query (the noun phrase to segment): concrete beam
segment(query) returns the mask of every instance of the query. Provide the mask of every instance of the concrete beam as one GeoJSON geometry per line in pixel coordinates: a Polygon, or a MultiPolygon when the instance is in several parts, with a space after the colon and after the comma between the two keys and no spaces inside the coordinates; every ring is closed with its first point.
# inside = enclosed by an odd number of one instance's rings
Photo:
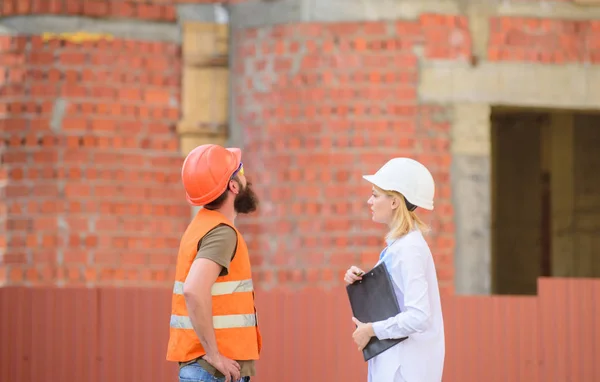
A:
{"type": "Polygon", "coordinates": [[[155,22],[131,20],[113,20],[95,19],[87,17],[53,16],[17,16],[0,19],[0,29],[6,29],[10,31],[14,34],[33,35],[40,35],[44,33],[73,33],[85,31],[89,33],[108,34],[118,38],[139,40],[158,41],[177,43],[181,42],[181,37],[180,28],[175,24],[170,24],[155,22]]]}
{"type": "Polygon", "coordinates": [[[563,65],[547,65],[519,62],[510,63],[502,62],[485,62],[473,68],[465,64],[456,64],[448,62],[426,62],[421,65],[419,92],[420,99],[426,102],[453,103],[480,103],[498,106],[510,106],[552,108],[585,109],[596,110],[600,104],[600,67],[577,64],[563,65]]]}
{"type": "Polygon", "coordinates": [[[362,0],[282,0],[270,2],[250,0],[231,6],[231,14],[232,26],[239,29],[289,23],[312,22],[342,22],[408,19],[417,18],[421,13],[430,12],[454,14],[458,13],[458,6],[454,0],[427,0],[409,1],[387,0],[370,1],[362,0]]]}
{"type": "Polygon", "coordinates": [[[541,18],[579,19],[585,20],[600,18],[600,7],[589,7],[563,2],[550,3],[540,2],[532,3],[492,2],[488,5],[462,0],[302,0],[280,0],[276,1],[248,0],[239,4],[231,5],[231,13],[232,27],[240,29],[289,23],[316,22],[340,22],[415,19],[422,13],[451,14],[479,14],[483,6],[486,15],[493,16],[517,16],[541,18]]]}
{"type": "Polygon", "coordinates": [[[229,21],[229,11],[221,4],[181,4],[176,6],[178,23],[181,24],[185,22],[197,22],[210,23],[227,24],[229,21]]]}
{"type": "Polygon", "coordinates": [[[178,24],[174,23],[155,22],[130,19],[97,19],[88,17],[35,15],[0,18],[0,35],[14,35],[18,34],[31,35],[39,35],[45,33],[68,33],[85,32],[95,34],[107,34],[118,38],[148,41],[158,41],[176,43],[181,43],[181,24],[191,21],[224,24],[229,23],[229,11],[221,4],[183,4],[176,7],[178,24]]]}

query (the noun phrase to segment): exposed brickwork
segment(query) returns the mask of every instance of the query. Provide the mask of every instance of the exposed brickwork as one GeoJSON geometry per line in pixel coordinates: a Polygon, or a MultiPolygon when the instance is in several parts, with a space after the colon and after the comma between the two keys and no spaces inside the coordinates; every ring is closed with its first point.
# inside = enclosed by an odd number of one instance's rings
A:
{"type": "Polygon", "coordinates": [[[179,117],[180,66],[178,45],[118,40],[87,42],[80,45],[61,40],[44,41],[40,36],[29,37],[0,37],[0,69],[7,80],[1,89],[2,107],[7,118],[1,120],[1,138],[7,147],[2,161],[9,180],[6,192],[8,207],[8,250],[3,260],[11,283],[84,283],[117,284],[123,282],[170,282],[175,249],[190,213],[183,199],[179,176],[182,160],[174,127],[179,117]]]}
{"type": "Polygon", "coordinates": [[[84,1],[78,0],[3,0],[0,6],[0,16],[10,16],[36,14],[45,14],[121,18],[131,18],[160,21],[176,21],[176,4],[236,3],[244,0],[143,0],[88,0],[84,1]]]}
{"type": "Polygon", "coordinates": [[[560,64],[576,62],[590,62],[596,64],[600,63],[600,21],[594,20],[566,20],[508,17],[496,17],[491,19],[488,52],[488,60],[493,61],[520,61],[537,62],[551,64],[560,64]]]}
{"type": "Polygon", "coordinates": [[[423,161],[432,171],[438,185],[435,213],[423,215],[433,224],[433,233],[429,238],[439,270],[442,287],[450,288],[453,275],[452,258],[454,228],[449,181],[450,156],[449,147],[450,118],[448,108],[442,105],[423,105],[417,100],[418,61],[414,48],[424,45],[425,55],[432,58],[467,58],[470,52],[464,17],[425,15],[417,22],[375,23],[308,24],[245,30],[237,34],[240,61],[236,63],[236,92],[239,109],[238,119],[244,130],[247,174],[251,176],[263,201],[261,212],[249,219],[244,219],[242,229],[248,235],[254,255],[258,277],[266,288],[276,285],[338,284],[340,276],[350,264],[373,265],[382,247],[385,228],[372,223],[366,202],[370,194],[370,187],[360,176],[375,171],[393,156],[410,156],[423,161]]]}
{"type": "MultiPolygon", "coordinates": [[[[377,258],[385,229],[372,223],[366,204],[370,187],[359,175],[373,172],[392,156],[407,155],[421,160],[432,169],[438,185],[436,212],[424,215],[434,228],[429,237],[444,290],[452,290],[454,231],[450,186],[450,106],[418,101],[419,60],[470,60],[471,38],[465,16],[423,14],[415,21],[286,25],[240,31],[235,37],[239,49],[234,80],[239,124],[244,130],[246,167],[264,203],[259,215],[239,219],[253,253],[258,280],[264,287],[338,284],[342,272],[352,262],[368,268],[377,258]]],[[[7,178],[7,242],[11,249],[2,257],[6,274],[12,283],[29,282],[169,282],[178,241],[190,213],[180,188],[178,141],[173,127],[179,116],[180,49],[175,45],[117,40],[77,44],[56,40],[45,42],[39,37],[0,38],[1,117],[5,149],[0,174],[7,178]],[[123,180],[133,181],[128,188],[116,185],[123,180]]],[[[490,24],[489,59],[554,63],[598,60],[598,21],[558,21],[497,16],[490,24]]],[[[3,2],[3,14],[60,14],[175,21],[175,4],[210,2],[206,1],[40,1],[3,2]]]]}
{"type": "MultiPolygon", "coordinates": [[[[425,45],[425,59],[465,59],[470,57],[471,47],[471,40],[468,28],[468,21],[466,17],[462,16],[426,14],[420,17],[420,26],[425,45]]],[[[404,28],[401,26],[406,23],[400,23],[397,32],[400,36],[404,36],[404,28]]]]}

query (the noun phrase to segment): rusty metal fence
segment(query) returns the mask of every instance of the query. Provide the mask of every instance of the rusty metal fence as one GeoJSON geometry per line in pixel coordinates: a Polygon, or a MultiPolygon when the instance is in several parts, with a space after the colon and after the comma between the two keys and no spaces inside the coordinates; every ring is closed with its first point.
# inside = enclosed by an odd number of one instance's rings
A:
{"type": "MultiPolygon", "coordinates": [[[[98,289],[22,288],[2,288],[0,294],[0,382],[176,382],[176,366],[165,361],[171,290],[161,289],[102,288],[98,289]]],[[[593,382],[600,380],[600,280],[572,279],[539,279],[539,296],[525,297],[502,296],[480,297],[445,296],[443,300],[447,343],[444,382],[507,382],[518,381],[593,382]]],[[[293,382],[338,380],[366,382],[366,366],[351,340],[352,324],[345,292],[342,288],[334,290],[307,289],[300,291],[258,291],[257,296],[260,322],[264,337],[264,347],[255,382],[293,382]]]]}

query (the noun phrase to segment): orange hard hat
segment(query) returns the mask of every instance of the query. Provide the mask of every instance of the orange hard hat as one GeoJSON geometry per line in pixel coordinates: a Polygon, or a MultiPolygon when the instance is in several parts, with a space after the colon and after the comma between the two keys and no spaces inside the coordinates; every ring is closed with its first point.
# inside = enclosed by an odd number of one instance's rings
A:
{"type": "Polygon", "coordinates": [[[203,206],[215,200],[225,191],[232,176],[241,167],[241,150],[237,148],[225,148],[219,145],[213,144],[206,144],[194,148],[187,156],[184,161],[182,168],[182,180],[186,193],[186,198],[190,204],[198,206],[203,206]]]}

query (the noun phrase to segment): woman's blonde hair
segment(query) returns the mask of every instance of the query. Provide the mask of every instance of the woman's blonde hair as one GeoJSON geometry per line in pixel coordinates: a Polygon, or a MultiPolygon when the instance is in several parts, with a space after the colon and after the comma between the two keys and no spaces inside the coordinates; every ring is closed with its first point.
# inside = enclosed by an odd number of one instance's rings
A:
{"type": "Polygon", "coordinates": [[[409,211],[406,205],[404,196],[398,192],[394,191],[387,191],[375,186],[373,187],[380,193],[391,197],[395,197],[399,199],[399,206],[393,211],[392,222],[390,225],[390,230],[386,236],[386,240],[394,240],[407,234],[415,228],[419,229],[423,233],[427,233],[430,229],[418,216],[414,211],[409,211]]]}

